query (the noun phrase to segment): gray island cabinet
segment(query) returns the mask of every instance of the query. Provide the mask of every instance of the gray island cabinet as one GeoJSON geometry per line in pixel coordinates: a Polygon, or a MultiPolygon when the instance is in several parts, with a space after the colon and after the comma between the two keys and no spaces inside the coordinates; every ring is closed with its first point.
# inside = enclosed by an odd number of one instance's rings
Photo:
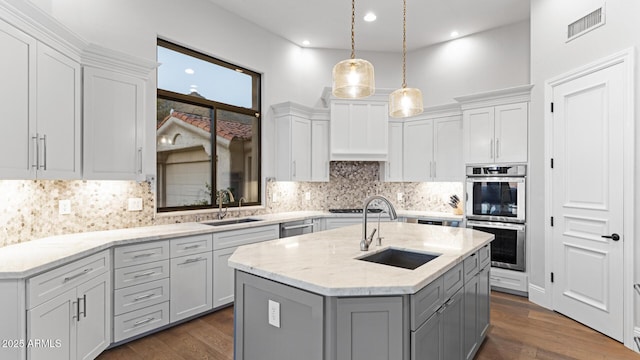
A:
{"type": "Polygon", "coordinates": [[[235,269],[235,359],[318,359],[322,360],[365,359],[412,360],[427,359],[472,359],[485,338],[489,323],[489,244],[494,235],[463,228],[444,229],[438,226],[395,223],[380,224],[384,239],[381,248],[373,247],[367,252],[360,252],[358,246],[361,227],[355,226],[241,247],[230,257],[229,264],[235,269]],[[390,248],[440,255],[433,260],[413,270],[359,260],[362,256],[390,248]]]}

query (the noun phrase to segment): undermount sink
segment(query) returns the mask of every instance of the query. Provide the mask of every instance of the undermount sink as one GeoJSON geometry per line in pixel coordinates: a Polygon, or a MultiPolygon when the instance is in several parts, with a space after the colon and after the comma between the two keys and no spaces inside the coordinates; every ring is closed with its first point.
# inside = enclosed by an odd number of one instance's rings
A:
{"type": "Polygon", "coordinates": [[[261,219],[247,218],[239,218],[239,219],[219,220],[221,221],[206,222],[202,224],[204,224],[212,226],[219,226],[235,224],[246,223],[252,222],[261,221],[261,219]]]}
{"type": "Polygon", "coordinates": [[[433,254],[416,252],[392,248],[387,249],[357,259],[370,262],[413,270],[440,256],[442,254],[433,254]]]}

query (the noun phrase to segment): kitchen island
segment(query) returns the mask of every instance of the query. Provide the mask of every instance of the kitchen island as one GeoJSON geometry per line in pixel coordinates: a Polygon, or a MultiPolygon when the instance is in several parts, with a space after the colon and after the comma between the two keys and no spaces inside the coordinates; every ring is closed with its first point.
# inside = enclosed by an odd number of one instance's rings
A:
{"type": "Polygon", "coordinates": [[[489,245],[494,235],[468,229],[392,222],[379,224],[383,238],[381,247],[373,245],[367,253],[359,250],[362,229],[357,225],[334,230],[259,243],[238,248],[228,261],[236,271],[235,337],[235,359],[453,359],[473,358],[485,336],[489,321],[489,245]],[[359,259],[388,248],[438,255],[434,259],[412,270],[366,261],[359,259]]]}

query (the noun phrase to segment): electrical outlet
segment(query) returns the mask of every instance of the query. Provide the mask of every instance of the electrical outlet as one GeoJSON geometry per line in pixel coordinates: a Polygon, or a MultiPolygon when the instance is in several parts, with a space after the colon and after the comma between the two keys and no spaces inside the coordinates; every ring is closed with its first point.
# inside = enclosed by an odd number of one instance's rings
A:
{"type": "Polygon", "coordinates": [[[403,201],[403,194],[402,192],[398,192],[397,195],[397,201],[403,201]]]}
{"type": "Polygon", "coordinates": [[[143,207],[143,203],[142,198],[129,198],[128,201],[128,211],[142,211],[143,207]]]}
{"type": "Polygon", "coordinates": [[[71,214],[71,205],[70,200],[59,200],[59,214],[62,215],[66,215],[71,214]]]}
{"type": "Polygon", "coordinates": [[[279,328],[280,328],[280,303],[277,302],[269,299],[268,304],[268,323],[273,326],[279,328]]]}
{"type": "Polygon", "coordinates": [[[305,191],[305,200],[310,201],[311,199],[311,194],[308,190],[306,193],[305,191]]]}

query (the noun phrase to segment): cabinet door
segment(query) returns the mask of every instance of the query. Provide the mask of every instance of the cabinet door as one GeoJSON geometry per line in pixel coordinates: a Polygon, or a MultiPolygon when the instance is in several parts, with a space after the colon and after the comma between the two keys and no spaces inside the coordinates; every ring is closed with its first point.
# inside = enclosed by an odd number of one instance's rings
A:
{"type": "Polygon", "coordinates": [[[408,122],[404,124],[404,162],[403,167],[404,181],[417,182],[421,182],[431,180],[433,176],[433,135],[434,129],[432,120],[421,120],[408,122]]]}
{"type": "Polygon", "coordinates": [[[442,337],[443,355],[442,359],[463,359],[463,344],[462,340],[464,335],[464,324],[465,318],[468,316],[465,311],[462,288],[452,297],[446,302],[445,307],[442,313],[442,337]]]}
{"type": "Polygon", "coordinates": [[[3,102],[3,114],[0,118],[0,126],[4,135],[0,144],[0,175],[0,179],[30,179],[35,178],[35,169],[31,166],[35,164],[35,140],[31,139],[36,136],[35,115],[35,97],[36,85],[35,81],[36,63],[36,41],[32,38],[6,23],[0,20],[0,46],[3,50],[2,61],[0,68],[0,97],[3,102]]]}
{"type": "Polygon", "coordinates": [[[462,181],[464,177],[464,168],[462,144],[462,120],[460,116],[453,117],[435,120],[434,125],[434,163],[433,176],[436,180],[445,181],[462,181]]]}
{"type": "Polygon", "coordinates": [[[72,289],[34,308],[27,311],[27,345],[31,344],[33,346],[27,346],[27,358],[31,360],[66,360],[75,359],[76,351],[76,328],[78,308],[76,293],[76,289],[72,289]],[[36,341],[40,343],[36,346],[36,341]]]}
{"type": "Polygon", "coordinates": [[[444,360],[442,350],[441,317],[440,313],[435,313],[423,324],[419,327],[417,331],[411,333],[411,360],[444,360]]]}
{"type": "Polygon", "coordinates": [[[525,102],[522,103],[510,104],[495,107],[495,161],[498,163],[523,162],[527,162],[527,149],[528,143],[527,139],[528,129],[528,104],[525,102]]]}
{"type": "Polygon", "coordinates": [[[478,344],[481,344],[482,340],[486,335],[490,322],[490,282],[489,277],[491,266],[485,266],[478,275],[478,281],[477,318],[478,344]]]}
{"type": "Polygon", "coordinates": [[[474,109],[464,111],[463,116],[463,145],[465,162],[470,164],[479,163],[493,163],[494,159],[494,117],[495,113],[493,107],[474,109]]]}
{"type": "Polygon", "coordinates": [[[337,298],[337,359],[364,359],[375,360],[402,359],[403,353],[403,309],[401,297],[364,297],[360,298],[337,298]]]}
{"type": "Polygon", "coordinates": [[[342,161],[386,161],[388,149],[388,102],[347,101],[332,101],[331,108],[331,123],[330,127],[331,135],[330,140],[331,160],[342,161]]]}
{"type": "Polygon", "coordinates": [[[464,353],[465,359],[472,359],[478,348],[478,331],[477,327],[478,323],[478,309],[479,287],[478,275],[477,273],[467,281],[464,286],[464,353]]]}
{"type": "Polygon", "coordinates": [[[311,179],[311,121],[296,116],[292,116],[291,123],[291,162],[291,179],[295,181],[307,181],[311,179]]]}
{"type": "Polygon", "coordinates": [[[144,179],[143,170],[143,131],[144,81],[138,78],[100,69],[84,67],[84,149],[83,162],[85,179],[100,180],[140,180],[144,179]]]}
{"type": "Polygon", "coordinates": [[[38,155],[38,164],[37,177],[47,179],[81,179],[81,72],[79,64],[55,50],[39,42],[37,56],[37,92],[36,103],[38,155]]]}
{"type": "Polygon", "coordinates": [[[313,120],[312,122],[311,137],[312,135],[311,144],[311,181],[329,181],[329,121],[319,120],[313,120]]]}
{"type": "Polygon", "coordinates": [[[203,312],[212,309],[212,287],[213,283],[212,276],[213,272],[212,257],[212,252],[171,259],[170,302],[170,321],[174,322],[203,312]]]}
{"type": "Polygon", "coordinates": [[[393,182],[397,181],[399,182],[403,181],[403,130],[404,126],[403,122],[389,121],[389,150],[388,159],[385,165],[385,181],[393,182]]]}
{"type": "Polygon", "coordinates": [[[213,252],[213,308],[215,308],[229,304],[234,301],[234,269],[228,266],[228,259],[238,247],[226,248],[228,249],[217,250],[213,252]]]}
{"type": "Polygon", "coordinates": [[[77,328],[77,359],[82,360],[88,360],[95,359],[102,351],[108,347],[111,342],[111,275],[109,271],[77,287],[77,296],[80,303],[79,319],[76,324],[77,328]]]}

